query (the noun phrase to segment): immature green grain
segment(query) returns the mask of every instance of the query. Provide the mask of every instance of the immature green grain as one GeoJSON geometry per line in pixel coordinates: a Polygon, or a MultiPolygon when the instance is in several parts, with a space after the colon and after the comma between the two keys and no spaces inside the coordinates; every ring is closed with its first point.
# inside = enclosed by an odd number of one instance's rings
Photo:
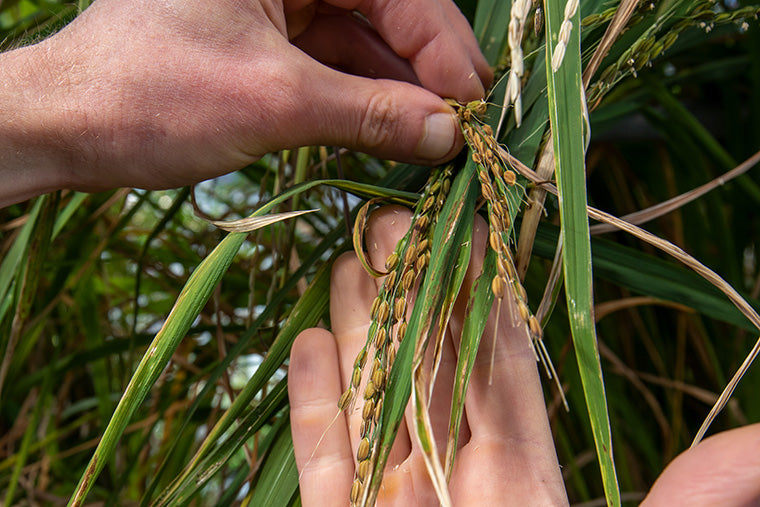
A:
{"type": "MultiPolygon", "coordinates": [[[[680,16],[678,21],[673,23],[672,15],[660,15],[652,2],[641,2],[626,26],[631,27],[650,17],[651,23],[640,36],[617,60],[602,71],[597,81],[589,85],[587,93],[588,104],[596,105],[611,87],[624,77],[630,74],[636,77],[641,70],[648,66],[670,48],[684,31],[693,27],[698,27],[708,32],[716,25],[735,24],[740,31],[748,29],[747,19],[757,19],[760,9],[756,5],[747,6],[725,12],[716,12],[714,1],[710,0],[693,5],[691,10],[680,16]]],[[[614,7],[599,15],[593,15],[584,19],[583,26],[593,27],[608,22],[614,14],[614,7]]]]}

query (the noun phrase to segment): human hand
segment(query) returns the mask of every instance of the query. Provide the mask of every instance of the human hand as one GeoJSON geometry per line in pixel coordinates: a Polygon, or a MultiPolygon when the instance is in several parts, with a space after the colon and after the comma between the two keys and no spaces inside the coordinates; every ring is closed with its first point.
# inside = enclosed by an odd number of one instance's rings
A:
{"type": "Polygon", "coordinates": [[[5,81],[0,87],[0,175],[12,184],[4,189],[0,205],[54,188],[102,189],[130,186],[153,189],[182,186],[238,169],[273,151],[307,145],[338,145],[381,157],[431,165],[452,157],[463,145],[451,109],[440,97],[452,97],[463,101],[481,98],[492,76],[468,24],[451,0],[421,0],[413,2],[382,2],[378,0],[222,0],[214,2],[98,0],[58,34],[38,44],[0,55],[5,81]],[[352,13],[355,8],[373,25],[352,13]]]}
{"type": "Polygon", "coordinates": [[[668,507],[678,505],[693,507],[747,507],[760,505],[760,423],[723,432],[707,438],[695,447],[687,450],[674,459],[658,478],[648,495],[642,503],[641,507],[668,507]]]}
{"type": "MultiPolygon", "coordinates": [[[[453,474],[449,485],[454,505],[503,505],[505,497],[514,505],[567,505],[567,501],[549,427],[535,361],[522,324],[511,323],[509,314],[502,312],[495,358],[493,384],[489,386],[490,356],[479,354],[465,402],[466,413],[453,474]]],[[[306,330],[296,339],[290,356],[289,383],[292,431],[302,502],[306,507],[347,505],[356,466],[355,455],[361,418],[361,407],[336,419],[337,401],[348,384],[356,355],[365,342],[370,320],[369,309],[382,281],[368,277],[354,254],[344,254],[334,265],[331,283],[331,319],[334,333],[321,329],[306,330]]],[[[734,507],[760,505],[760,423],[719,434],[678,456],[660,476],[642,505],[648,507],[683,505],[734,507]]],[[[408,429],[413,423],[409,408],[388,461],[378,503],[382,505],[438,505],[421,453],[408,429]]],[[[431,404],[431,415],[438,444],[444,444],[450,408],[451,387],[466,301],[458,300],[446,335],[446,347],[431,404]]],[[[410,211],[399,207],[386,207],[371,216],[366,239],[372,264],[382,265],[410,224],[410,211]]],[[[473,254],[462,293],[466,295],[481,268],[487,229],[483,221],[476,216],[473,243],[473,254]]],[[[480,349],[491,351],[495,314],[492,310],[480,349]]]]}
{"type": "MultiPolygon", "coordinates": [[[[567,501],[549,426],[535,359],[524,324],[512,321],[512,315],[502,309],[499,325],[501,332],[496,344],[492,386],[488,384],[492,360],[487,352],[478,354],[465,400],[465,412],[457,455],[450,483],[450,491],[454,505],[502,505],[506,497],[515,505],[566,505],[567,501]]],[[[331,320],[334,334],[322,329],[310,329],[300,334],[293,345],[289,370],[289,386],[292,431],[302,502],[305,507],[347,505],[354,475],[355,459],[361,415],[361,403],[347,417],[342,415],[331,425],[337,413],[337,401],[350,381],[354,359],[365,341],[370,321],[370,307],[382,282],[367,276],[355,255],[346,253],[335,262],[331,280],[331,320]]],[[[410,432],[413,416],[408,408],[387,463],[377,504],[410,506],[439,505],[425,466],[422,453],[410,432]]],[[[460,298],[456,303],[445,339],[444,351],[431,403],[430,414],[440,453],[444,455],[456,358],[467,298],[460,298]]],[[[366,237],[371,263],[381,266],[409,226],[411,215],[404,207],[385,207],[371,216],[366,237]]],[[[481,268],[487,240],[487,226],[480,217],[476,217],[473,238],[473,253],[461,294],[468,294],[481,268]]],[[[491,351],[497,314],[492,310],[481,344],[482,351],[491,351]]]]}

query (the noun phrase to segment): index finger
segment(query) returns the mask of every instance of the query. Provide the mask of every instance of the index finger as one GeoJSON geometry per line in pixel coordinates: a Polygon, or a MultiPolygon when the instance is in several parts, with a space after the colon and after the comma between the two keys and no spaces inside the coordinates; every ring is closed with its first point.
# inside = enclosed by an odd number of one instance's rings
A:
{"type": "Polygon", "coordinates": [[[366,17],[390,47],[400,56],[409,60],[422,85],[440,96],[466,101],[482,98],[491,78],[490,69],[479,50],[474,36],[470,30],[462,30],[461,14],[450,0],[417,0],[413,2],[388,0],[327,0],[331,4],[341,8],[360,11],[366,17]]]}
{"type": "MultiPolygon", "coordinates": [[[[459,464],[455,470],[461,470],[453,484],[465,484],[469,481],[480,480],[472,471],[472,463],[489,464],[487,468],[501,475],[504,479],[491,481],[478,491],[468,492],[465,487],[459,501],[469,497],[465,504],[473,504],[476,499],[499,498],[508,486],[511,498],[517,505],[566,505],[567,501],[547,414],[535,356],[526,326],[514,309],[517,304],[511,291],[507,291],[500,306],[496,301],[489,315],[476,358],[465,399],[465,411],[471,434],[470,442],[458,453],[459,464]]],[[[467,295],[480,274],[487,242],[488,225],[478,216],[475,221],[473,233],[473,252],[463,289],[449,325],[454,336],[461,336],[467,301],[467,295]]]]}

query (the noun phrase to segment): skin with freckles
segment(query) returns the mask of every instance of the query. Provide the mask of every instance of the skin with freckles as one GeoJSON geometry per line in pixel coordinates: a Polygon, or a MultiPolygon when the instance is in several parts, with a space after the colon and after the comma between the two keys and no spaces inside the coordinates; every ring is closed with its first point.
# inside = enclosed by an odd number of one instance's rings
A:
{"type": "MultiPolygon", "coordinates": [[[[568,504],[546,413],[536,362],[523,324],[503,311],[499,317],[492,309],[480,348],[488,352],[496,338],[493,384],[489,385],[490,354],[478,355],[465,401],[465,416],[449,490],[455,506],[502,505],[556,506],[568,504]],[[498,336],[494,336],[495,318],[500,318],[498,336]]],[[[322,329],[305,330],[296,340],[291,353],[289,384],[292,431],[302,502],[305,507],[347,505],[356,464],[354,457],[361,418],[361,403],[349,414],[338,414],[337,401],[349,383],[355,356],[364,343],[370,322],[369,309],[383,282],[366,274],[355,255],[349,252],[335,261],[331,281],[331,312],[332,332],[322,329]]],[[[740,507],[760,504],[760,423],[714,436],[676,458],[659,478],[642,505],[649,507],[682,505],[740,507]]],[[[426,470],[421,452],[409,431],[413,421],[408,408],[385,470],[377,505],[420,506],[439,506],[426,470]]],[[[430,408],[431,418],[440,453],[444,454],[453,376],[466,301],[460,298],[457,302],[445,337],[445,348],[430,408]]],[[[381,266],[409,226],[411,213],[402,207],[386,207],[372,214],[365,239],[372,264],[381,266]]],[[[462,293],[467,294],[480,269],[485,250],[487,229],[483,220],[476,216],[473,238],[473,253],[462,293]]]]}
{"type": "Polygon", "coordinates": [[[432,165],[453,157],[464,145],[452,110],[441,97],[467,101],[482,97],[493,76],[466,21],[451,0],[384,1],[222,0],[211,2],[124,0],[99,0],[60,32],[39,44],[0,54],[3,79],[0,83],[0,177],[9,184],[0,189],[0,206],[59,188],[98,190],[129,186],[153,189],[183,186],[241,168],[271,151],[310,145],[342,146],[388,159],[432,165]]]}

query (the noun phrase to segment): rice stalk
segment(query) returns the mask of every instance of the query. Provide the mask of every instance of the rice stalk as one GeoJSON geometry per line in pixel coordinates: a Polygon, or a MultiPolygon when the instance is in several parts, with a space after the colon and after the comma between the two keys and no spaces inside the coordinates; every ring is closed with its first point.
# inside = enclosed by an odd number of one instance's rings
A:
{"type": "Polygon", "coordinates": [[[373,479],[373,475],[383,473],[377,466],[381,429],[381,420],[387,376],[393,366],[398,345],[406,337],[408,299],[419,277],[423,275],[429,263],[432,230],[450,187],[451,166],[433,172],[417,204],[410,228],[386,260],[385,272],[373,267],[364,254],[362,240],[369,208],[378,201],[371,200],[362,207],[355,223],[353,239],[357,255],[368,273],[374,277],[387,276],[371,308],[371,320],[367,340],[355,360],[350,384],[338,401],[338,408],[343,411],[351,409],[357,398],[363,378],[366,378],[363,394],[362,421],[359,435],[361,439],[356,454],[357,466],[350,496],[351,505],[365,505],[370,494],[369,485],[373,479]]]}
{"type": "MultiPolygon", "coordinates": [[[[527,293],[522,284],[516,270],[509,245],[512,219],[517,210],[509,210],[510,202],[508,196],[511,188],[517,186],[517,175],[504,161],[499,152],[499,146],[493,135],[492,128],[488,124],[478,125],[478,115],[485,114],[485,104],[480,101],[459,106],[459,116],[465,138],[472,152],[471,156],[477,167],[477,174],[481,188],[482,196],[488,204],[489,246],[497,255],[497,273],[491,281],[491,289],[496,299],[497,311],[501,311],[501,305],[505,301],[506,291],[510,290],[511,296],[506,298],[508,306],[513,299],[517,305],[516,310],[508,307],[504,310],[517,314],[525,325],[536,360],[541,362],[549,379],[555,379],[564,403],[567,406],[556,372],[543,344],[543,330],[539,322],[528,306],[527,293]]],[[[493,359],[495,351],[491,350],[491,374],[493,369],[493,359]]],[[[494,335],[498,336],[498,328],[494,335]]]]}

